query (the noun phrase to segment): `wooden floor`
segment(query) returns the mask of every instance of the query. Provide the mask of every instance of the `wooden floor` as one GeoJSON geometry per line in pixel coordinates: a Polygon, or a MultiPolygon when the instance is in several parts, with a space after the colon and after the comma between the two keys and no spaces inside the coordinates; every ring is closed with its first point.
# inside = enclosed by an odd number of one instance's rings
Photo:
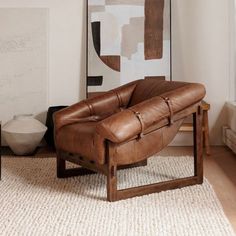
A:
{"type": "MultiPolygon", "coordinates": [[[[212,150],[212,156],[204,156],[204,174],[214,188],[215,192],[223,207],[225,213],[233,227],[236,233],[236,156],[231,150],[226,147],[212,147],[211,152],[212,150]]],[[[189,147],[169,147],[161,152],[161,155],[171,156],[190,155],[192,154],[192,149],[189,147]]]]}
{"type": "Polygon", "coordinates": [[[230,149],[226,148],[214,148],[213,151],[212,156],[206,158],[204,163],[205,167],[205,175],[212,185],[220,201],[223,206],[225,213],[233,226],[236,233],[236,156],[230,149]]]}
{"type": "MultiPolygon", "coordinates": [[[[231,150],[226,147],[212,147],[212,156],[204,156],[204,174],[211,184],[215,190],[216,194],[222,205],[225,213],[232,225],[236,233],[236,156],[231,150]]],[[[159,155],[166,156],[173,156],[192,155],[192,147],[168,147],[162,151],[159,155]]],[[[36,158],[47,157],[51,157],[55,156],[55,151],[48,149],[39,149],[36,154],[36,158]]],[[[4,153],[6,155],[8,154],[4,153]]]]}

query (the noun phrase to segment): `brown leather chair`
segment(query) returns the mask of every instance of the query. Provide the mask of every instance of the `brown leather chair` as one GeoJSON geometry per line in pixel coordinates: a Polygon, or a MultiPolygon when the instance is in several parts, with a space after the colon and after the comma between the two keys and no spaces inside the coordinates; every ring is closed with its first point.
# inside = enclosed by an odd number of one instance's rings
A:
{"type": "Polygon", "coordinates": [[[104,173],[107,177],[107,200],[114,201],[156,192],[164,190],[178,188],[195,184],[201,184],[203,180],[202,139],[201,131],[202,119],[201,101],[205,95],[205,89],[203,85],[194,83],[174,82],[149,78],[150,79],[138,80],[130,83],[110,91],[102,95],[79,102],[54,114],[55,132],[55,137],[57,153],[57,176],[61,178],[97,172],[104,173]],[[193,115],[194,133],[194,176],[143,186],[121,190],[117,190],[117,169],[120,168],[146,165],[148,157],[152,156],[168,145],[176,135],[184,119],[191,114],[193,115]],[[65,160],[78,164],[83,167],[74,169],[65,169],[65,160]]]}

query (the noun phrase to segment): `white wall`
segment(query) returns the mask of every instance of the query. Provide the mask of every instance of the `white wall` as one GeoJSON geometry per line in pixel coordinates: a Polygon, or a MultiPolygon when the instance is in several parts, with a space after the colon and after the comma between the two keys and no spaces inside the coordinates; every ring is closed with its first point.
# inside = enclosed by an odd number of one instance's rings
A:
{"type": "Polygon", "coordinates": [[[198,82],[203,83],[206,87],[207,92],[206,101],[211,104],[210,118],[210,122],[211,140],[212,144],[221,144],[222,135],[221,134],[221,126],[226,123],[226,119],[224,106],[226,101],[230,99],[232,92],[230,85],[232,74],[230,63],[231,53],[230,42],[231,38],[230,23],[230,17],[233,0],[173,0],[173,13],[172,17],[173,21],[173,76],[174,80],[180,80],[198,82]]]}
{"type": "MultiPolygon", "coordinates": [[[[225,122],[224,107],[225,101],[229,99],[230,93],[230,85],[229,85],[231,73],[230,64],[230,8],[230,4],[234,0],[172,0],[173,9],[172,13],[173,25],[173,76],[174,80],[194,81],[204,83],[207,90],[207,95],[206,100],[211,103],[212,108],[210,112],[211,140],[213,144],[221,144],[221,127],[225,122]]],[[[49,92],[48,105],[70,104],[77,101],[85,96],[85,32],[86,27],[85,20],[85,0],[42,0],[38,1],[26,0],[0,0],[0,7],[49,7],[49,31],[49,92]]],[[[187,143],[185,137],[183,144],[187,143]]]]}

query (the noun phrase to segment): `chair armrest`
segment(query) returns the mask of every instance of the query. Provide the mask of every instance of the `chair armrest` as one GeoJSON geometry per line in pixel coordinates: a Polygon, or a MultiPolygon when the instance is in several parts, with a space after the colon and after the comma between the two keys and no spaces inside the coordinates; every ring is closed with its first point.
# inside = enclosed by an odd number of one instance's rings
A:
{"type": "Polygon", "coordinates": [[[140,123],[139,122],[132,111],[128,109],[127,109],[111,116],[100,122],[99,123],[96,128],[96,132],[102,137],[114,143],[120,143],[130,139],[131,138],[139,134],[141,131],[140,123]]]}
{"type": "Polygon", "coordinates": [[[200,102],[204,98],[205,94],[205,89],[203,85],[199,84],[193,84],[193,83],[177,89],[152,98],[142,102],[127,109],[123,111],[113,115],[105,119],[98,124],[96,128],[100,136],[111,141],[115,143],[122,143],[143,133],[151,127],[157,125],[161,121],[165,119],[168,120],[173,115],[180,111],[200,102]],[[168,105],[165,99],[162,99],[167,97],[170,103],[168,105]]]}
{"type": "Polygon", "coordinates": [[[125,85],[115,89],[107,92],[99,96],[84,100],[80,102],[59,111],[54,113],[54,121],[55,131],[59,130],[63,126],[75,123],[82,122],[96,121],[101,120],[119,111],[123,108],[126,107],[129,102],[131,96],[136,85],[138,80],[125,85]]]}
{"type": "Polygon", "coordinates": [[[155,97],[153,98],[138,104],[130,108],[115,114],[103,120],[98,124],[96,128],[97,133],[105,139],[107,139],[115,143],[121,143],[126,141],[139,135],[149,128],[150,126],[155,124],[164,118],[168,116],[169,112],[168,108],[160,97],[155,97]]]}
{"type": "Polygon", "coordinates": [[[86,104],[82,101],[56,112],[53,114],[54,126],[55,131],[59,130],[61,127],[77,122],[82,118],[84,117],[88,117],[90,113],[89,114],[89,110],[86,104]]]}
{"type": "Polygon", "coordinates": [[[96,109],[96,112],[94,109],[93,103],[103,103],[107,105],[105,106],[111,106],[112,110],[116,109],[118,108],[118,104],[116,100],[116,96],[109,92],[105,94],[95,98],[84,100],[59,111],[54,113],[53,117],[54,121],[55,130],[57,130],[64,126],[69,125],[74,123],[83,122],[96,121],[100,119],[103,117],[107,116],[112,112],[107,109],[102,110],[96,109]]]}

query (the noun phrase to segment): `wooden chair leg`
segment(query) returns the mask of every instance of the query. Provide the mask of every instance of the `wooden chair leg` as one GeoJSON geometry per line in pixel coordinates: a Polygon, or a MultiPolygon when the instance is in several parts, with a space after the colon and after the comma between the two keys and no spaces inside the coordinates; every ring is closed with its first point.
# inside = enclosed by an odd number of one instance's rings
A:
{"type": "Polygon", "coordinates": [[[203,117],[204,133],[203,131],[204,139],[204,143],[205,151],[207,155],[211,155],[210,146],[210,144],[209,139],[210,141],[209,134],[209,128],[208,113],[207,111],[203,111],[203,117]]]}
{"type": "Polygon", "coordinates": [[[107,158],[108,165],[107,182],[107,200],[111,202],[116,201],[117,199],[117,166],[115,162],[112,154],[113,154],[111,148],[109,151],[108,142],[106,146],[107,158]]]}
{"type": "Polygon", "coordinates": [[[196,175],[198,184],[204,183],[203,182],[203,143],[202,136],[203,138],[202,129],[202,109],[203,108],[199,107],[198,112],[194,113],[193,116],[193,125],[194,133],[193,131],[194,147],[194,175],[195,177],[196,175]]]}
{"type": "Polygon", "coordinates": [[[111,202],[116,201],[117,199],[117,170],[116,166],[111,166],[110,165],[109,170],[107,177],[107,200],[111,202]]]}
{"type": "Polygon", "coordinates": [[[59,154],[57,154],[57,178],[64,178],[66,166],[66,162],[65,160],[61,159],[59,154]]]}
{"type": "Polygon", "coordinates": [[[81,167],[77,168],[74,168],[66,169],[66,160],[62,158],[63,156],[63,154],[58,151],[57,152],[57,177],[60,178],[66,178],[70,177],[81,176],[91,174],[96,174],[97,172],[90,170],[86,168],[81,167]]]}

